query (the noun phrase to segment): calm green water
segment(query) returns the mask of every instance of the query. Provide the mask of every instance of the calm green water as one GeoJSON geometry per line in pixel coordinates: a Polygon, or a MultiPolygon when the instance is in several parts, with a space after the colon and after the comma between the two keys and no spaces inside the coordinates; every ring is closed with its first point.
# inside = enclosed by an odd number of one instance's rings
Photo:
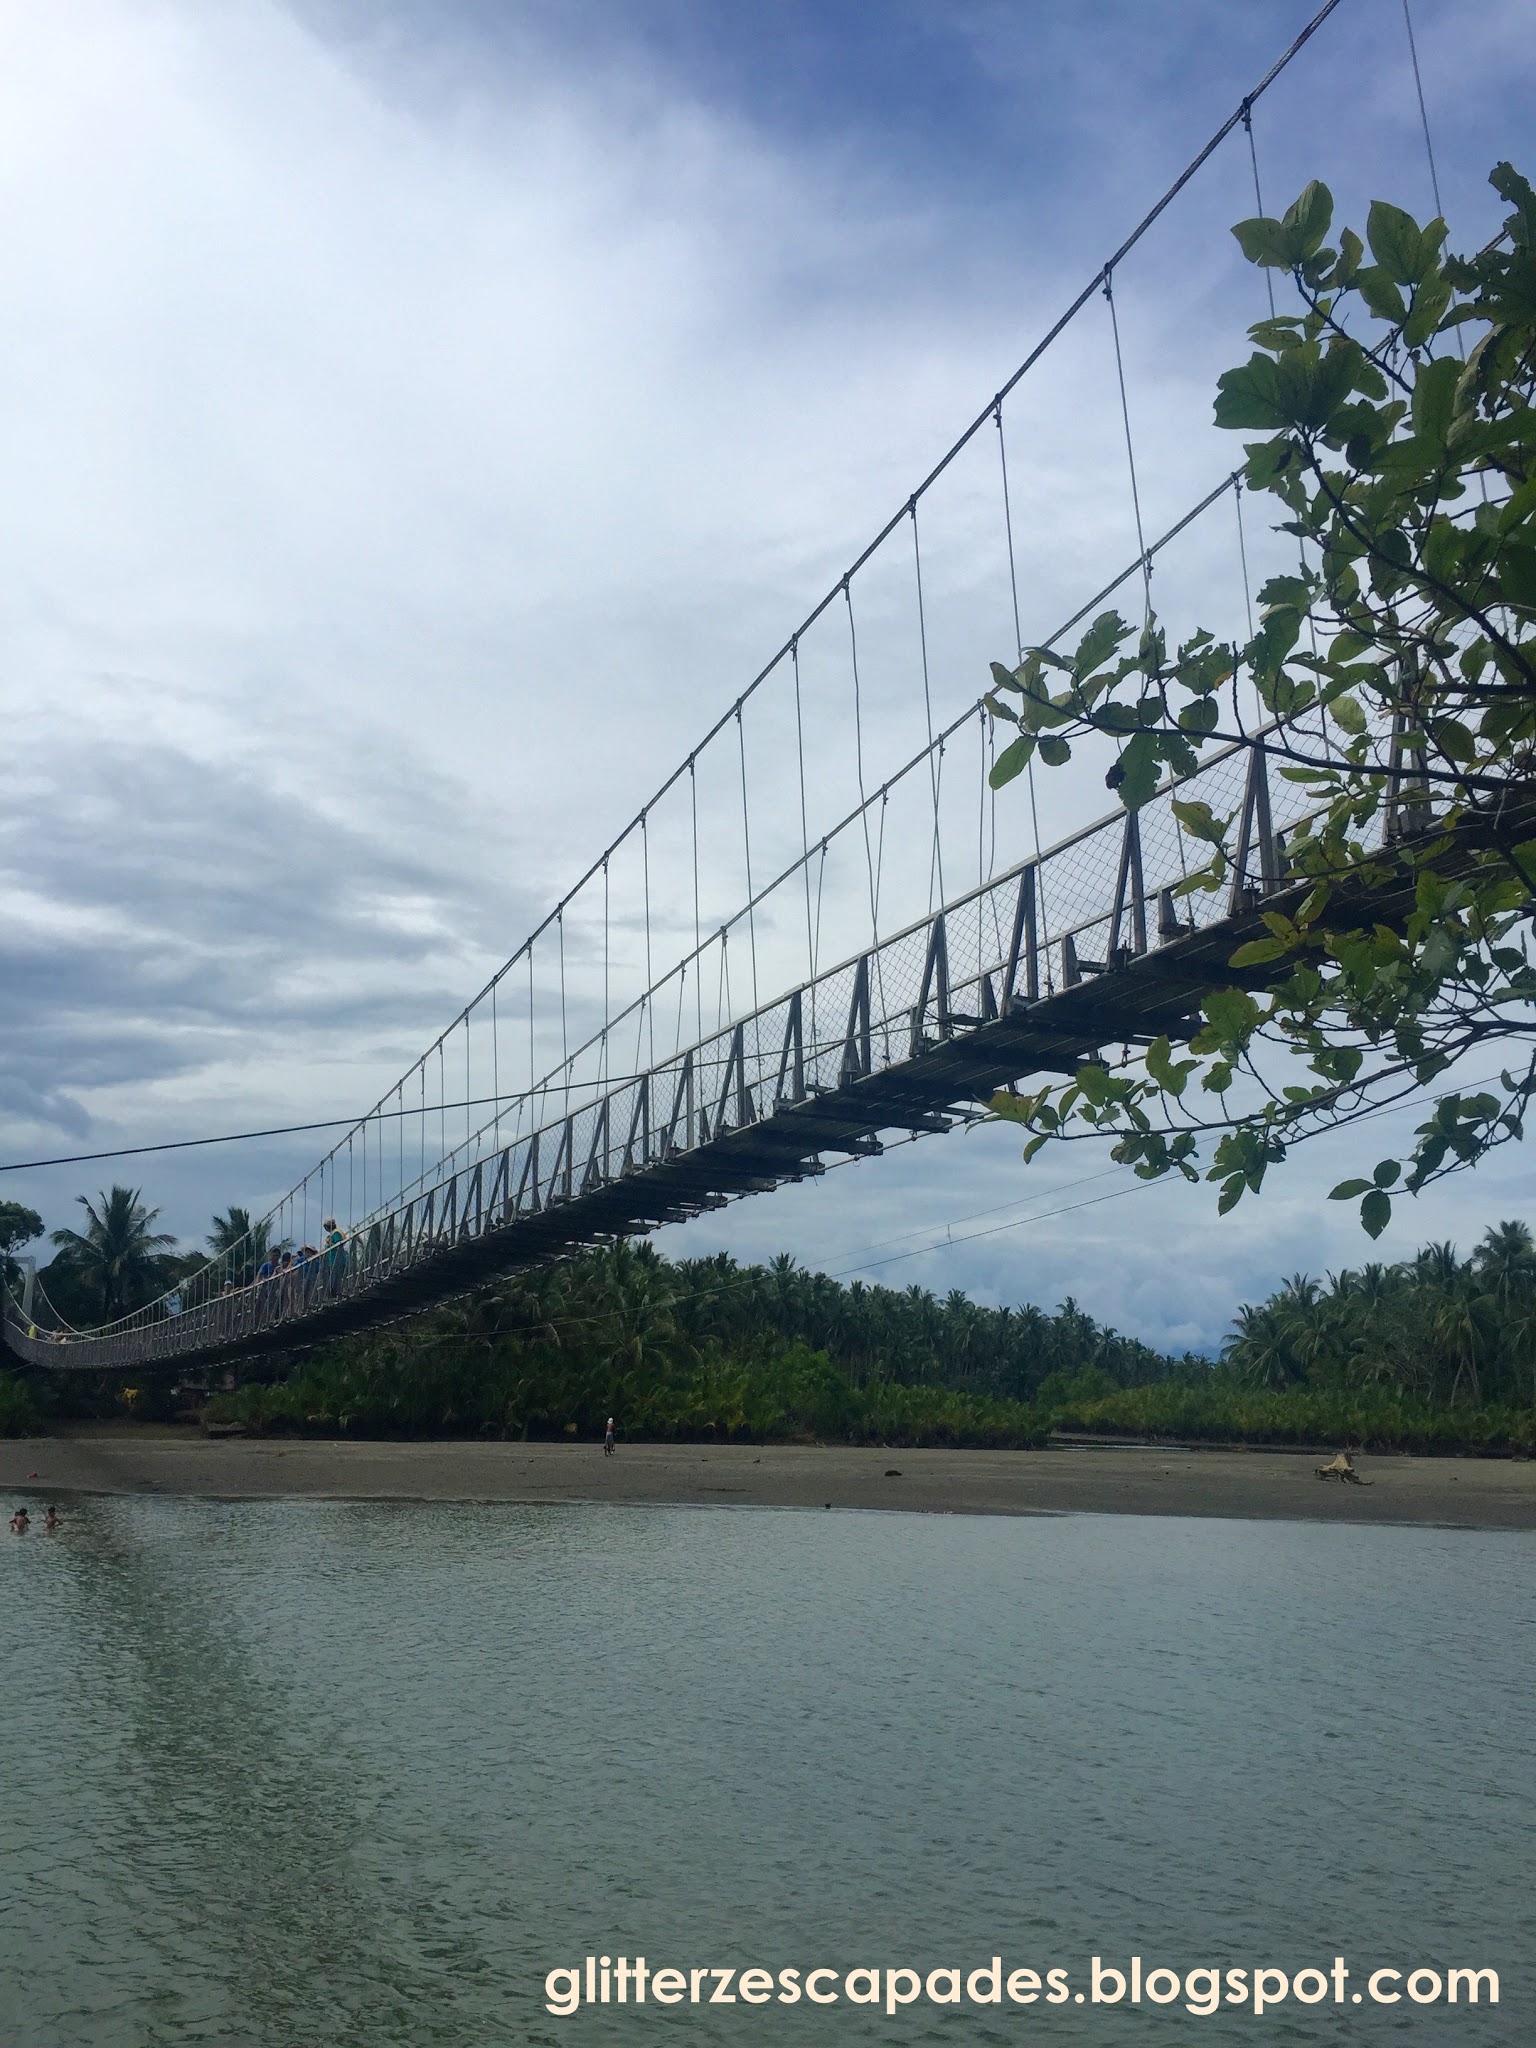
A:
{"type": "Polygon", "coordinates": [[[1333,2042],[1524,2043],[1536,2038],[1532,1936],[1531,1539],[1521,1535],[1085,1517],[1019,1520],[758,1512],[195,1503],[148,1499],[76,1503],[60,1537],[5,1538],[0,1560],[8,1712],[0,1738],[0,2042],[11,2048],[143,2048],[199,2043],[305,2048],[612,2041],[1333,2042]],[[1083,2005],[935,2008],[682,2005],[545,2011],[544,1973],[597,1952],[670,1965],[796,1966],[1065,1967],[1082,1989],[1095,1950],[1109,1962],[1330,1967],[1492,1965],[1503,1978],[1499,2008],[1279,2006],[1265,2014],[1083,2005]]]}

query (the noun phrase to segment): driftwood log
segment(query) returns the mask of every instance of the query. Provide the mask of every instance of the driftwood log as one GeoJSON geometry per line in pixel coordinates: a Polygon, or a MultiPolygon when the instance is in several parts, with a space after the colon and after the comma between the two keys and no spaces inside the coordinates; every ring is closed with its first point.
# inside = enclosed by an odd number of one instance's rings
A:
{"type": "Polygon", "coordinates": [[[1348,1453],[1341,1451],[1327,1464],[1315,1468],[1317,1476],[1322,1480],[1336,1478],[1342,1482],[1358,1485],[1365,1485],[1373,1483],[1362,1479],[1356,1470],[1348,1453]]]}

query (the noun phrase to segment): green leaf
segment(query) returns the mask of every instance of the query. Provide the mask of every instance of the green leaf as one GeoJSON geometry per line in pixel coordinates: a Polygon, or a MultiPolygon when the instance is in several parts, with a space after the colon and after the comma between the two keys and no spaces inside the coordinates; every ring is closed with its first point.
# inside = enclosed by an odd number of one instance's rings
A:
{"type": "Polygon", "coordinates": [[[1224,428],[1259,428],[1272,430],[1291,424],[1279,398],[1277,366],[1272,356],[1255,354],[1246,365],[1224,372],[1219,379],[1214,416],[1216,426],[1224,428]]]}
{"type": "Polygon", "coordinates": [[[1056,735],[1043,735],[1039,740],[1039,756],[1045,764],[1053,767],[1064,765],[1071,757],[1071,746],[1067,740],[1056,735]]]}
{"type": "Polygon", "coordinates": [[[1499,531],[1508,533],[1536,513],[1536,473],[1514,491],[1498,516],[1499,531]]]}
{"type": "Polygon", "coordinates": [[[1241,946],[1231,955],[1229,964],[1234,967],[1268,964],[1284,957],[1290,948],[1280,940],[1272,937],[1251,941],[1241,946]]]}
{"type": "Polygon", "coordinates": [[[1506,161],[1500,161],[1489,175],[1489,183],[1501,197],[1516,210],[1505,224],[1517,245],[1528,249],[1536,245],[1536,196],[1527,180],[1506,161]]]}
{"type": "Polygon", "coordinates": [[[1094,724],[1100,731],[1124,735],[1139,729],[1141,722],[1135,707],[1122,703],[1108,703],[1092,714],[1094,724]]]}
{"type": "Polygon", "coordinates": [[[1394,1159],[1387,1159],[1379,1163],[1374,1171],[1374,1183],[1379,1188],[1390,1188],[1401,1176],[1401,1163],[1394,1159]]]}
{"type": "Polygon", "coordinates": [[[1136,810],[1154,794],[1159,777],[1160,754],[1155,735],[1142,730],[1133,736],[1122,751],[1118,765],[1121,772],[1117,784],[1122,803],[1129,810],[1136,810]]]}
{"type": "Polygon", "coordinates": [[[1227,1214],[1241,1198],[1246,1189],[1246,1178],[1241,1172],[1228,1177],[1223,1183],[1218,1202],[1218,1214],[1227,1214]]]}
{"type": "Polygon", "coordinates": [[[1276,606],[1264,619],[1258,632],[1246,651],[1245,659],[1258,676],[1265,679],[1274,677],[1300,637],[1303,616],[1299,608],[1288,606],[1276,606]]]}
{"type": "Polygon", "coordinates": [[[1462,366],[1454,356],[1445,355],[1420,367],[1414,387],[1410,415],[1415,435],[1443,446],[1453,418],[1456,389],[1462,366]]]}
{"type": "Polygon", "coordinates": [[[1372,1187],[1372,1182],[1364,1179],[1354,1178],[1340,1183],[1332,1189],[1328,1198],[1332,1200],[1344,1200],[1353,1199],[1367,1193],[1372,1187]]]}
{"type": "Polygon", "coordinates": [[[1297,452],[1289,437],[1283,435],[1271,441],[1245,444],[1246,464],[1244,475],[1248,487],[1255,491],[1269,489],[1276,478],[1294,465],[1297,452]]]}
{"type": "Polygon", "coordinates": [[[1370,311],[1380,319],[1397,327],[1407,319],[1407,304],[1383,265],[1361,268],[1356,279],[1356,284],[1370,311]]]}
{"type": "Polygon", "coordinates": [[[1536,548],[1520,542],[1506,541],[1500,549],[1497,562],[1498,579],[1506,599],[1523,607],[1536,607],[1536,548]]]}
{"type": "Polygon", "coordinates": [[[1451,301],[1451,285],[1442,277],[1432,277],[1418,287],[1411,312],[1403,325],[1402,334],[1405,345],[1411,349],[1421,348],[1438,330],[1451,301]]]}
{"type": "Polygon", "coordinates": [[[1080,680],[1094,673],[1133,629],[1116,611],[1110,610],[1101,614],[1096,618],[1079,644],[1071,664],[1075,676],[1080,680]]]}
{"type": "Polygon", "coordinates": [[[1237,223],[1231,230],[1248,261],[1264,267],[1290,269],[1299,263],[1304,253],[1300,233],[1287,230],[1279,221],[1261,216],[1237,223]]]}
{"type": "Polygon", "coordinates": [[[1367,237],[1372,253],[1393,282],[1401,286],[1416,284],[1424,273],[1425,238],[1412,216],[1387,202],[1372,201],[1367,218],[1367,237]]]}
{"type": "Polygon", "coordinates": [[[1314,349],[1292,352],[1277,364],[1276,384],[1278,401],[1297,424],[1316,430],[1326,427],[1355,385],[1357,364],[1364,354],[1357,343],[1347,339],[1335,339],[1324,355],[1314,349]]]}
{"type": "Polygon", "coordinates": [[[1384,1191],[1378,1188],[1367,1194],[1361,1204],[1361,1224],[1373,1240],[1380,1236],[1390,1220],[1392,1211],[1391,1199],[1384,1191]]]}
{"type": "Polygon", "coordinates": [[[1187,705],[1179,712],[1178,723],[1183,730],[1203,734],[1213,731],[1219,722],[1219,705],[1214,696],[1205,696],[1187,705]]]}
{"type": "Polygon", "coordinates": [[[1013,741],[999,754],[990,771],[988,779],[991,789],[1000,789],[1015,778],[1024,770],[1034,751],[1036,742],[1032,735],[1025,735],[1013,741]]]}
{"type": "Polygon", "coordinates": [[[1327,235],[1333,216],[1333,197],[1328,187],[1314,179],[1307,185],[1282,217],[1282,226],[1300,236],[1303,257],[1310,257],[1319,250],[1327,235]]]}
{"type": "Polygon", "coordinates": [[[1022,692],[1023,686],[1015,674],[999,662],[994,661],[989,664],[995,688],[1015,693],[1022,692]]]}
{"type": "MultiPolygon", "coordinates": [[[[1231,822],[1230,818],[1225,820],[1217,819],[1207,804],[1199,801],[1172,798],[1171,809],[1185,831],[1195,838],[1217,846],[1221,845],[1231,822]]],[[[1536,856],[1536,845],[1531,852],[1536,856]]]]}
{"type": "Polygon", "coordinates": [[[1328,704],[1329,713],[1336,723],[1345,731],[1355,735],[1363,734],[1366,730],[1366,719],[1362,708],[1354,697],[1346,693],[1330,700],[1328,704]]]}

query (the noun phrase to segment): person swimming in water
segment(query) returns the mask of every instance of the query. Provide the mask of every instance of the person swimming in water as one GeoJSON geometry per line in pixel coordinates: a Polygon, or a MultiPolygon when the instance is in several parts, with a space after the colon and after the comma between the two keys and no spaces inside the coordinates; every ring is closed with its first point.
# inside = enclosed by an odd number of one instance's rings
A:
{"type": "Polygon", "coordinates": [[[10,1527],[12,1532],[19,1535],[27,1533],[30,1526],[30,1520],[26,1506],[19,1506],[11,1516],[10,1527]]]}
{"type": "Polygon", "coordinates": [[[61,1524],[55,1505],[50,1503],[45,1510],[44,1523],[45,1530],[51,1533],[56,1531],[60,1528],[61,1524]]]}

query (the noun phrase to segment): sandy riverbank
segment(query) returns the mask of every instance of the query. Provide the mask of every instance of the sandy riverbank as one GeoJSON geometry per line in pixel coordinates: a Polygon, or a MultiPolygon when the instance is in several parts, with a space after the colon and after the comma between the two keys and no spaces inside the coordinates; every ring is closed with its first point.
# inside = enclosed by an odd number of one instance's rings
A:
{"type": "Polygon", "coordinates": [[[625,1445],[609,1460],[596,1445],[207,1438],[198,1429],[100,1424],[74,1427],[46,1437],[0,1442],[0,1495],[152,1492],[218,1498],[288,1498],[731,1505],[995,1514],[1086,1512],[1536,1528],[1536,1461],[1368,1457],[1358,1461],[1367,1485],[1356,1487],[1316,1479],[1313,1456],[1267,1451],[1059,1448],[1042,1451],[877,1450],[842,1447],[625,1445]]]}

